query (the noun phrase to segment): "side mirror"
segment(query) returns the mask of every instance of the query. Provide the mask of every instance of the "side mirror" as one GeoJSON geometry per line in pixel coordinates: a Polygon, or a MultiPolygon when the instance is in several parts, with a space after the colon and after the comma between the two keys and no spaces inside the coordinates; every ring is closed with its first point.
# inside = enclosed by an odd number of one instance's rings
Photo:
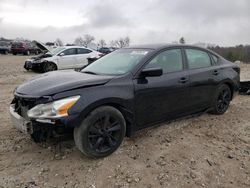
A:
{"type": "Polygon", "coordinates": [[[162,75],[163,74],[163,70],[160,68],[145,68],[147,69],[143,69],[141,72],[141,75],[144,77],[157,77],[162,75]]]}
{"type": "Polygon", "coordinates": [[[64,53],[60,53],[59,56],[64,56],[65,54],[64,53]]]}

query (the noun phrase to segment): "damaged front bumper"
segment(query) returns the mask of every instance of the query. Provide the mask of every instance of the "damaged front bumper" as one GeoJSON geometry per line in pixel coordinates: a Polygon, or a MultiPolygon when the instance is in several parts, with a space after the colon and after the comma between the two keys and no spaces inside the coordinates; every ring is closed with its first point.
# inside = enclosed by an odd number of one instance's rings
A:
{"type": "Polygon", "coordinates": [[[28,121],[17,113],[16,111],[15,113],[15,106],[16,105],[12,104],[10,106],[9,112],[10,110],[10,115],[12,122],[12,123],[15,128],[23,133],[28,134],[32,134],[33,132],[33,130],[31,122],[32,121],[28,121]]]}
{"type": "Polygon", "coordinates": [[[42,68],[42,63],[40,62],[34,62],[34,60],[27,60],[26,62],[25,60],[24,67],[26,70],[41,70],[42,68]]]}
{"type": "Polygon", "coordinates": [[[74,117],[70,118],[59,119],[55,121],[47,120],[28,120],[23,117],[16,112],[15,109],[15,104],[11,104],[9,110],[12,123],[14,128],[25,134],[30,135],[32,139],[36,142],[44,142],[48,140],[50,138],[63,137],[67,135],[72,135],[73,127],[68,126],[68,123],[73,123],[72,119],[74,119],[74,117]]]}

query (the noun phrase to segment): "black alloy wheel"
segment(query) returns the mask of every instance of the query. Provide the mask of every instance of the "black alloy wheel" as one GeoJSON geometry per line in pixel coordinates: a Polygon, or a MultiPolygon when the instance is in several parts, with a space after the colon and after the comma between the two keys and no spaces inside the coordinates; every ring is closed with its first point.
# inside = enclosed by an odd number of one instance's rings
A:
{"type": "Polygon", "coordinates": [[[217,101],[217,105],[218,111],[222,113],[226,111],[229,105],[231,98],[231,93],[229,89],[228,88],[224,88],[224,89],[220,91],[218,97],[217,101]]]}
{"type": "Polygon", "coordinates": [[[119,139],[120,135],[121,125],[116,118],[111,116],[108,114],[106,114],[99,118],[90,128],[88,134],[89,143],[90,143],[92,149],[99,153],[104,153],[111,150],[117,143],[119,139]]]}
{"type": "Polygon", "coordinates": [[[43,68],[43,72],[48,72],[52,71],[57,70],[57,68],[55,64],[50,62],[44,62],[43,68]]]}
{"type": "Polygon", "coordinates": [[[212,114],[216,114],[219,115],[224,114],[227,110],[230,104],[230,102],[232,98],[232,93],[228,85],[222,84],[217,90],[213,104],[213,108],[211,112],[212,114]]]}
{"type": "Polygon", "coordinates": [[[104,157],[109,155],[115,151],[120,145],[125,135],[126,130],[126,126],[125,121],[120,111],[113,107],[109,106],[103,106],[98,108],[91,112],[89,116],[83,121],[81,125],[75,128],[74,133],[74,137],[76,145],[79,150],[86,155],[90,157],[104,157]]]}

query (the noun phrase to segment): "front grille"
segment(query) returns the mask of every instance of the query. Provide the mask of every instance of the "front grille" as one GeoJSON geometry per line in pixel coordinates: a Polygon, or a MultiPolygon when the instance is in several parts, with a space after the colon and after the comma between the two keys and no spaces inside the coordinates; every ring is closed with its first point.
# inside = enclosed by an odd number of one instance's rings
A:
{"type": "Polygon", "coordinates": [[[27,112],[30,109],[35,106],[36,102],[36,100],[34,99],[29,99],[17,97],[13,100],[13,102],[11,103],[15,104],[15,112],[16,112],[21,116],[26,119],[28,119],[27,112]]]}
{"type": "Polygon", "coordinates": [[[53,99],[49,96],[45,96],[36,98],[26,98],[15,94],[15,97],[11,103],[15,105],[15,112],[16,112],[21,116],[26,119],[28,119],[27,112],[30,109],[39,104],[42,104],[53,101],[51,100],[53,99]]]}

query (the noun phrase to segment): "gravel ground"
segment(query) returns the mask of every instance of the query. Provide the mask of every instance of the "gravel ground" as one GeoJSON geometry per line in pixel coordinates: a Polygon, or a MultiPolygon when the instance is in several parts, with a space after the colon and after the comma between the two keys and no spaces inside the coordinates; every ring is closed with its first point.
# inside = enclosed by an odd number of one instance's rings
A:
{"type": "MultiPolygon", "coordinates": [[[[9,104],[13,98],[12,93],[15,87],[38,73],[27,72],[23,68],[23,64],[27,56],[0,55],[0,116],[1,120],[0,127],[0,187],[88,187],[92,188],[115,187],[140,187],[144,188],[157,187],[167,187],[171,188],[180,187],[190,188],[197,187],[214,187],[227,188],[250,187],[250,96],[237,96],[232,102],[228,111],[223,116],[217,116],[206,114],[200,116],[157,126],[140,132],[131,138],[126,138],[121,147],[112,155],[103,159],[94,160],[85,157],[75,148],[73,140],[59,142],[55,141],[44,144],[36,144],[27,136],[20,133],[12,127],[8,112],[9,104]]],[[[242,80],[250,79],[250,65],[241,64],[242,80]]]]}

